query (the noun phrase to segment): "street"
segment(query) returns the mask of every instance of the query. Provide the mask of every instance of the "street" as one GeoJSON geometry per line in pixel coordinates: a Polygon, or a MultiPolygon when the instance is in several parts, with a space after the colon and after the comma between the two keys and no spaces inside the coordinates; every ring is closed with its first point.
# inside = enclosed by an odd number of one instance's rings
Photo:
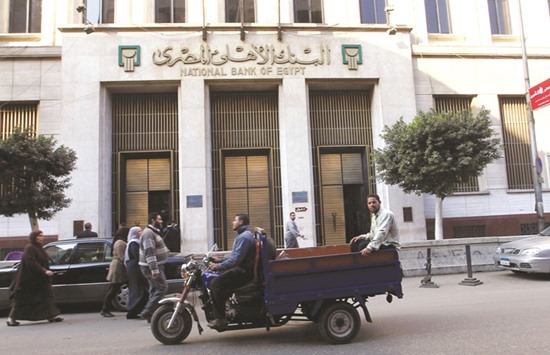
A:
{"type": "Polygon", "coordinates": [[[507,272],[489,272],[473,274],[484,284],[477,286],[463,286],[458,283],[466,278],[465,274],[435,275],[432,279],[440,288],[419,288],[421,277],[408,277],[403,280],[404,299],[395,299],[389,305],[383,295],[370,299],[369,308],[374,323],[362,322],[360,333],[352,343],[344,345],[329,345],[322,340],[316,324],[309,322],[290,322],[281,328],[247,330],[219,333],[207,328],[203,316],[200,321],[205,329],[202,335],[198,334],[196,323],[184,343],[173,346],[165,346],[155,340],[147,323],[142,320],[126,320],[124,313],[117,313],[115,318],[102,318],[98,312],[76,313],[63,313],[65,321],[60,323],[34,322],[23,321],[20,327],[7,327],[4,321],[1,327],[2,354],[173,354],[177,353],[212,354],[346,354],[531,354],[545,353],[548,347],[547,332],[550,327],[550,319],[547,315],[550,305],[550,277],[526,275],[517,275],[507,272]]]}

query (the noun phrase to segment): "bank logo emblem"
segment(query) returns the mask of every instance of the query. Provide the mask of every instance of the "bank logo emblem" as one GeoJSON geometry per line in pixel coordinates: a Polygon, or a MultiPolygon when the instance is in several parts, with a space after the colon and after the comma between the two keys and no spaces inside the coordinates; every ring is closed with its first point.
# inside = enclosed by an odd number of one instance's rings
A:
{"type": "Polygon", "coordinates": [[[348,65],[348,70],[358,70],[358,65],[362,65],[362,52],[361,45],[342,45],[342,56],[343,64],[348,65]]]}
{"type": "Polygon", "coordinates": [[[141,57],[140,50],[140,45],[120,45],[118,48],[118,66],[123,67],[125,72],[133,72],[135,67],[136,66],[140,66],[141,57]]]}

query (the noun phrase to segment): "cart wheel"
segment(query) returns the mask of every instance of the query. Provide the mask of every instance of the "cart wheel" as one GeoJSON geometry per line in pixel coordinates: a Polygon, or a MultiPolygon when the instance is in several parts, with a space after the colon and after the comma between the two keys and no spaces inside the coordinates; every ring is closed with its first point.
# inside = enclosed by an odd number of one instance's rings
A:
{"type": "Polygon", "coordinates": [[[343,344],[348,343],[356,337],[360,328],[360,317],[356,308],[345,302],[339,302],[328,305],[322,312],[319,319],[319,327],[322,337],[327,341],[334,344],[343,344]]]}
{"type": "Polygon", "coordinates": [[[184,310],[180,313],[178,313],[171,328],[168,328],[169,323],[171,318],[174,313],[174,307],[172,303],[163,305],[156,310],[153,315],[151,321],[151,330],[155,338],[162,343],[166,345],[171,345],[178,344],[187,338],[192,328],[192,320],[188,311],[184,310]]]}

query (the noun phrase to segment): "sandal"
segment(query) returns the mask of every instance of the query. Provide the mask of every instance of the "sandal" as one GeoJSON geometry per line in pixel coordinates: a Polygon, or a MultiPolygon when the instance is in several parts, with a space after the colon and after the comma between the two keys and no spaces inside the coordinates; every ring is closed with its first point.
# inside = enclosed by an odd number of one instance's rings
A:
{"type": "Polygon", "coordinates": [[[62,322],[63,320],[64,319],[60,317],[56,317],[54,318],[48,319],[48,322],[52,323],[57,322],[62,322]]]}
{"type": "Polygon", "coordinates": [[[21,323],[14,320],[9,319],[6,323],[7,323],[7,326],[19,326],[20,324],[21,323]]]}

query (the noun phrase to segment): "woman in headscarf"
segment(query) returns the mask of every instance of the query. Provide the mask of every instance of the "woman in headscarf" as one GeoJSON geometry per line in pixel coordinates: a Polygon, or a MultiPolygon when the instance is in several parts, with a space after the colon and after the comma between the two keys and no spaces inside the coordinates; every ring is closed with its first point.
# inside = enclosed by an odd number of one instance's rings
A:
{"type": "Polygon", "coordinates": [[[12,301],[12,308],[7,321],[7,326],[18,326],[20,323],[16,320],[26,320],[35,321],[47,319],[50,322],[59,322],[63,320],[59,315],[60,311],[56,306],[53,299],[53,292],[51,284],[51,278],[54,274],[49,268],[49,260],[47,255],[43,248],[44,236],[42,230],[35,230],[30,233],[29,238],[30,243],[24,248],[24,253],[14,280],[10,288],[12,301]]]}
{"type": "Polygon", "coordinates": [[[124,257],[127,243],[126,243],[126,236],[120,236],[113,244],[113,254],[108,273],[107,278],[109,285],[100,314],[105,317],[115,317],[111,312],[113,308],[112,302],[124,283],[128,281],[128,280],[124,264],[124,257]]]}
{"type": "Polygon", "coordinates": [[[147,282],[142,273],[138,264],[139,260],[139,253],[141,229],[138,225],[130,229],[128,236],[128,243],[127,245],[124,259],[128,278],[129,298],[128,308],[126,318],[129,319],[137,319],[139,314],[147,302],[148,298],[147,286],[147,282]]]}

